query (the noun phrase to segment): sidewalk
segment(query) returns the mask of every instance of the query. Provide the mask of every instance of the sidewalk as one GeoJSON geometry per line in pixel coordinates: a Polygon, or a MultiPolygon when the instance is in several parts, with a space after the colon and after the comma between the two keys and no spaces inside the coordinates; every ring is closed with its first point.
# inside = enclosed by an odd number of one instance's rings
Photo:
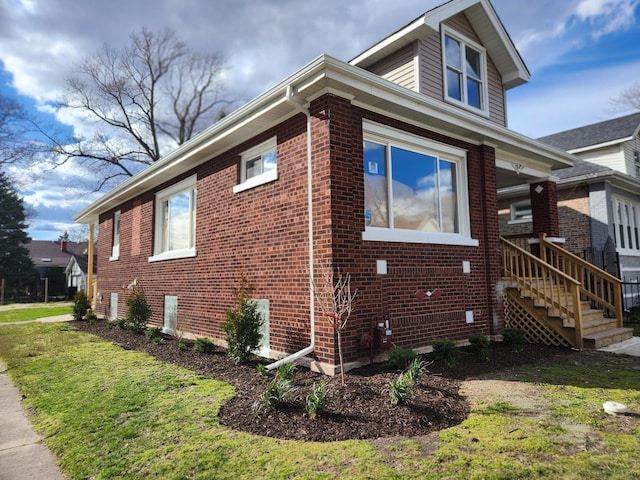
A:
{"type": "Polygon", "coordinates": [[[51,452],[41,442],[41,437],[34,432],[23,408],[18,390],[13,385],[6,372],[5,366],[0,362],[0,480],[63,480],[67,477],[62,475],[51,452]]]}

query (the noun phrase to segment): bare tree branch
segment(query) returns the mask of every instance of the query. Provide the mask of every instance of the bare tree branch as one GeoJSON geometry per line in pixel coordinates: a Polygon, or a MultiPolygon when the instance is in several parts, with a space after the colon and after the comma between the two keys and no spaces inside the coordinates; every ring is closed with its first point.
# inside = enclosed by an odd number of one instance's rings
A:
{"type": "Polygon", "coordinates": [[[631,108],[632,109],[640,111],[640,82],[636,82],[629,87],[621,91],[618,97],[611,99],[610,103],[617,109],[627,110],[631,108]]]}
{"type": "Polygon", "coordinates": [[[100,161],[109,167],[101,171],[107,183],[120,176],[130,176],[161,158],[164,151],[174,145],[182,144],[214,121],[222,106],[234,101],[222,99],[222,84],[223,63],[221,57],[215,54],[201,55],[192,53],[184,42],[170,29],[155,33],[144,28],[139,32],[131,34],[129,46],[118,51],[106,43],[102,49],[79,65],[76,74],[67,80],[67,89],[60,105],[86,115],[87,119],[103,125],[90,139],[80,138],[73,143],[55,142],[52,151],[63,161],[70,159],[88,162],[95,167],[100,161]]]}

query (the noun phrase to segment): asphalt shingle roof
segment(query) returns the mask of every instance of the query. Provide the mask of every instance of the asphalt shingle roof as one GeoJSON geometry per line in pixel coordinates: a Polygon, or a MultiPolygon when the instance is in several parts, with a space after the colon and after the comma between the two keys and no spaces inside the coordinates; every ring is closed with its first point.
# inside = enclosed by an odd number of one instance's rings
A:
{"type": "Polygon", "coordinates": [[[596,145],[632,136],[638,129],[640,125],[640,112],[633,114],[589,125],[568,130],[539,138],[538,140],[548,144],[561,150],[568,151],[593,145],[596,145]]]}
{"type": "MultiPolygon", "coordinates": [[[[88,263],[87,258],[88,242],[67,242],[66,247],[66,252],[62,252],[62,247],[60,241],[53,241],[33,240],[24,246],[29,250],[31,259],[36,267],[67,267],[72,256],[76,258],[76,260],[82,269],[86,272],[88,263]]],[[[95,269],[95,261],[94,263],[94,271],[95,269]]]]}

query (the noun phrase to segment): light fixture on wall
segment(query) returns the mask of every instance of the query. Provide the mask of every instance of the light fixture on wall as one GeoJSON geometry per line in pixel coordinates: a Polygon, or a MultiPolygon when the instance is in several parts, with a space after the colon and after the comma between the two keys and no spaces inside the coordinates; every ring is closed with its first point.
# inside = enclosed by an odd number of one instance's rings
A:
{"type": "Polygon", "coordinates": [[[517,175],[519,175],[524,168],[524,165],[521,164],[511,163],[512,168],[513,168],[517,175]]]}

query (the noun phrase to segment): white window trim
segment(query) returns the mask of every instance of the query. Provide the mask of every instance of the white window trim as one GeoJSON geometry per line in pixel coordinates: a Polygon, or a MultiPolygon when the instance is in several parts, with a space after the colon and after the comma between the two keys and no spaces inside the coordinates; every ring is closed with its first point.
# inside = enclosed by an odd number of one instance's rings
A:
{"type": "Polygon", "coordinates": [[[532,218],[519,218],[521,219],[516,218],[516,207],[524,205],[528,205],[531,210],[531,200],[521,200],[521,201],[510,203],[510,221],[508,221],[508,225],[516,224],[531,223],[533,219],[532,218]]]}
{"type": "Polygon", "coordinates": [[[488,74],[486,49],[482,46],[469,38],[443,25],[441,33],[441,44],[443,77],[443,87],[444,89],[443,96],[446,101],[479,114],[489,117],[488,84],[488,74]],[[462,89],[463,100],[459,100],[448,96],[447,64],[445,42],[445,36],[448,36],[458,41],[465,46],[467,45],[480,53],[481,57],[481,108],[479,109],[471,105],[467,101],[468,98],[466,76],[466,63],[463,58],[462,67],[463,76],[462,89]]]}
{"type": "MultiPolygon", "coordinates": [[[[449,245],[478,246],[479,241],[471,237],[469,202],[467,174],[467,154],[466,150],[440,143],[390,127],[365,120],[363,124],[363,134],[364,140],[408,148],[431,155],[436,155],[444,160],[456,163],[457,201],[460,233],[430,232],[392,228],[366,226],[361,238],[366,241],[378,241],[449,245]]],[[[392,210],[391,204],[388,210],[392,210]]]]}
{"type": "Polygon", "coordinates": [[[640,256],[640,244],[636,243],[635,232],[632,228],[631,237],[629,239],[628,230],[630,226],[640,230],[640,204],[624,198],[616,196],[612,196],[613,220],[613,225],[616,241],[616,249],[619,254],[627,256],[640,256]],[[625,247],[621,247],[620,230],[621,225],[623,226],[623,230],[625,237],[625,247]],[[617,207],[618,203],[621,205],[622,225],[619,222],[618,211],[617,207]],[[629,212],[629,221],[635,222],[635,226],[628,224],[625,208],[627,205],[629,212]],[[635,209],[635,218],[632,216],[635,209]]]}
{"type": "Polygon", "coordinates": [[[246,177],[246,164],[247,162],[272,151],[277,151],[277,137],[273,137],[268,140],[246,151],[241,154],[240,171],[240,183],[233,187],[233,192],[238,193],[274,181],[278,179],[277,166],[277,161],[274,169],[248,179],[246,177]]]}
{"type": "Polygon", "coordinates": [[[109,261],[115,261],[119,260],[120,246],[120,234],[121,224],[120,226],[121,211],[119,210],[113,213],[113,218],[112,231],[112,235],[114,235],[112,239],[112,250],[110,258],[109,256],[109,261]],[[116,221],[118,224],[118,241],[116,245],[115,241],[115,229],[116,221]]]}
{"type": "Polygon", "coordinates": [[[154,262],[174,259],[196,257],[195,240],[195,217],[193,221],[191,236],[192,235],[193,246],[189,248],[164,251],[162,250],[163,230],[163,218],[162,205],[165,200],[182,192],[196,189],[197,181],[197,175],[192,176],[161,191],[156,193],[154,212],[155,212],[154,225],[154,254],[148,258],[148,262],[154,262]]]}

